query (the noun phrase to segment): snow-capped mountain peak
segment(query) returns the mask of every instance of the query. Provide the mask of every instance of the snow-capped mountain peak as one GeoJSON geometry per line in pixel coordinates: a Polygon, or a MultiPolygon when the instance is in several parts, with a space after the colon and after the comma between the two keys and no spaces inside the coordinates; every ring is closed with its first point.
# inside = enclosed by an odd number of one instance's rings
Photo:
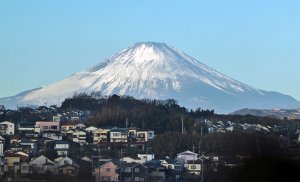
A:
{"type": "Polygon", "coordinates": [[[265,108],[282,106],[289,107],[300,106],[299,102],[290,97],[276,93],[259,90],[235,80],[199,62],[185,53],[170,46],[164,43],[146,42],[141,42],[133,45],[123,51],[88,69],[84,70],[56,83],[32,91],[26,92],[26,94],[0,100],[0,104],[10,101],[20,104],[30,104],[43,105],[44,103],[53,104],[60,104],[66,97],[70,97],[76,92],[100,92],[104,95],[109,95],[116,94],[133,96],[137,98],[164,99],[172,98],[178,100],[180,104],[190,108],[200,107],[204,108],[215,109],[221,112],[231,111],[246,107],[256,107],[265,108]],[[279,98],[274,99],[275,96],[279,98]],[[278,99],[282,101],[277,102],[278,99]]]}

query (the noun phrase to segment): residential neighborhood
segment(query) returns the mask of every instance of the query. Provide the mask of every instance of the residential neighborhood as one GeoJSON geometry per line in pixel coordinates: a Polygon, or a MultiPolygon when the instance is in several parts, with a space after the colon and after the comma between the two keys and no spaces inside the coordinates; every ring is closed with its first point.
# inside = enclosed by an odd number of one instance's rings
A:
{"type": "MultiPolygon", "coordinates": [[[[62,175],[72,177],[79,176],[84,171],[89,173],[93,181],[177,181],[183,180],[184,175],[188,174],[196,176],[200,175],[202,169],[200,159],[200,154],[189,150],[178,153],[176,158],[169,158],[169,157],[158,159],[148,145],[148,142],[155,138],[155,134],[153,130],[142,129],[134,127],[123,128],[113,127],[114,126],[100,128],[93,126],[87,126],[83,123],[77,120],[65,121],[57,121],[57,117],[53,117],[53,121],[36,121],[34,125],[27,122],[19,122],[15,127],[15,123],[8,121],[1,122],[0,151],[0,174],[1,178],[26,179],[31,179],[32,175],[39,176],[49,175],[56,176],[62,175]],[[118,146],[119,150],[115,156],[116,149],[113,147],[118,146]],[[83,162],[85,166],[80,166],[83,162]]],[[[210,156],[205,159],[210,162],[210,156]]]]}
{"type": "MultiPolygon", "coordinates": [[[[267,135],[276,136],[277,141],[296,154],[299,150],[300,140],[300,133],[299,126],[294,123],[289,124],[271,124],[267,122],[244,122],[207,118],[197,118],[190,128],[181,117],[180,120],[181,124],[176,125],[175,131],[162,131],[152,126],[141,124],[139,128],[133,124],[134,122],[127,119],[112,123],[125,123],[116,125],[98,124],[92,121],[91,116],[95,115],[89,111],[74,109],[60,110],[55,107],[47,107],[43,106],[36,109],[25,109],[24,116],[20,115],[20,119],[0,121],[0,179],[23,180],[35,180],[58,181],[65,178],[71,181],[91,181],[95,182],[106,181],[176,181],[180,182],[191,181],[198,181],[202,179],[219,180],[223,177],[243,168],[246,162],[253,157],[252,150],[245,149],[241,146],[234,146],[231,142],[238,139],[233,136],[251,137],[257,142],[253,151],[257,154],[262,154],[264,145],[259,143],[267,135]],[[243,148],[235,153],[226,152],[227,144],[232,150],[243,148]]],[[[5,110],[6,116],[13,118],[19,112],[11,110],[5,110]]],[[[289,155],[291,159],[299,160],[298,155],[289,155]]]]}

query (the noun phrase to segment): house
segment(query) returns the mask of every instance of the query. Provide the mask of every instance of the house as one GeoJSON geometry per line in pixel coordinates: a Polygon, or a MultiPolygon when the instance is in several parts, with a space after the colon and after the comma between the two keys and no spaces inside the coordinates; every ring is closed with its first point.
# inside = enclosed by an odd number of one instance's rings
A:
{"type": "Polygon", "coordinates": [[[139,142],[146,142],[154,138],[154,131],[150,130],[137,130],[136,135],[136,141],[139,142]]]}
{"type": "Polygon", "coordinates": [[[76,129],[80,130],[84,130],[86,127],[87,126],[82,123],[80,123],[76,125],[75,128],[76,129]]]}
{"type": "Polygon", "coordinates": [[[23,139],[25,140],[21,140],[20,145],[23,146],[29,146],[29,151],[28,151],[30,155],[36,155],[38,150],[37,147],[37,143],[38,142],[29,140],[27,139],[23,139]]]}
{"type": "Polygon", "coordinates": [[[119,174],[117,172],[117,167],[113,162],[109,161],[110,162],[104,162],[100,163],[100,166],[98,166],[94,169],[95,181],[96,182],[100,181],[113,182],[118,181],[119,174]]]}
{"type": "Polygon", "coordinates": [[[5,140],[0,134],[0,155],[3,154],[4,150],[4,146],[5,140]]]}
{"type": "Polygon", "coordinates": [[[62,136],[60,132],[48,131],[47,132],[43,132],[42,136],[45,138],[53,140],[62,140],[62,136]]]}
{"type": "Polygon", "coordinates": [[[133,127],[129,127],[131,128],[128,128],[128,140],[131,142],[136,141],[137,132],[138,128],[133,127]]]}
{"type": "Polygon", "coordinates": [[[130,163],[138,163],[142,164],[146,162],[147,161],[140,159],[142,158],[136,157],[132,157],[126,156],[128,157],[122,157],[121,161],[123,162],[130,163]]]}
{"type": "Polygon", "coordinates": [[[79,129],[78,127],[77,129],[77,125],[81,124],[80,123],[79,121],[68,121],[70,122],[65,122],[61,123],[61,130],[64,131],[72,130],[79,129]]]}
{"type": "Polygon", "coordinates": [[[154,131],[150,130],[143,130],[136,128],[129,128],[128,131],[128,140],[133,142],[137,141],[135,142],[146,142],[154,138],[154,131]]]}
{"type": "Polygon", "coordinates": [[[29,162],[30,169],[30,173],[40,174],[53,173],[53,167],[55,163],[46,157],[42,155],[41,156],[34,158],[29,162]]]}
{"type": "Polygon", "coordinates": [[[69,140],[73,140],[73,133],[76,131],[74,130],[70,130],[66,131],[61,131],[62,135],[66,138],[65,139],[69,140]]]}
{"type": "Polygon", "coordinates": [[[69,142],[62,140],[60,141],[55,141],[54,151],[55,150],[57,152],[58,156],[68,156],[69,149],[70,145],[69,147],[69,142]]]}
{"type": "Polygon", "coordinates": [[[96,144],[100,142],[108,142],[109,140],[109,134],[110,130],[108,129],[98,129],[94,131],[93,134],[93,143],[96,144]]]}
{"type": "Polygon", "coordinates": [[[95,126],[91,126],[84,129],[86,130],[84,131],[89,132],[93,132],[99,128],[93,127],[95,126]]]}
{"type": "Polygon", "coordinates": [[[9,143],[12,144],[17,144],[21,142],[22,138],[18,135],[12,135],[14,136],[10,136],[9,139],[9,143]]]}
{"type": "Polygon", "coordinates": [[[128,182],[137,181],[137,182],[142,181],[147,181],[148,177],[148,167],[144,165],[135,163],[122,163],[120,167],[121,173],[121,177],[120,181],[124,182],[128,182]]]}
{"type": "Polygon", "coordinates": [[[141,160],[145,161],[145,162],[153,160],[155,156],[154,154],[137,154],[140,159],[141,157],[141,160]]]}
{"type": "Polygon", "coordinates": [[[40,121],[36,122],[36,126],[35,124],[36,131],[39,131],[39,133],[42,133],[46,131],[60,131],[60,126],[59,122],[45,121],[40,121]]]}
{"type": "Polygon", "coordinates": [[[127,142],[128,140],[128,129],[124,128],[113,128],[112,130],[111,128],[110,135],[110,142],[127,142]]]}
{"type": "Polygon", "coordinates": [[[173,170],[175,173],[179,173],[183,170],[185,162],[183,159],[178,158],[174,159],[170,158],[165,158],[167,159],[161,160],[161,165],[165,166],[166,170],[167,169],[173,170]]]}
{"type": "Polygon", "coordinates": [[[56,159],[55,160],[55,165],[53,167],[55,176],[56,175],[64,175],[75,176],[79,175],[79,167],[81,167],[70,158],[68,157],[60,157],[56,159]]]}
{"type": "Polygon", "coordinates": [[[20,167],[19,166],[20,170],[20,174],[22,175],[26,175],[31,173],[30,168],[30,166],[28,162],[24,162],[19,165],[20,167]]]}
{"type": "Polygon", "coordinates": [[[3,176],[4,175],[5,161],[4,154],[2,153],[0,153],[0,179],[2,175],[3,176]]]}
{"type": "Polygon", "coordinates": [[[159,160],[153,160],[146,162],[144,165],[148,167],[148,173],[150,181],[162,181],[162,180],[164,181],[166,177],[166,170],[165,166],[161,165],[161,161],[159,160]]]}
{"type": "Polygon", "coordinates": [[[21,163],[21,159],[20,155],[19,155],[12,153],[5,153],[4,158],[5,162],[4,171],[8,172],[9,173],[16,174],[18,171],[19,166],[17,166],[21,163]]]}
{"type": "Polygon", "coordinates": [[[15,124],[11,122],[7,121],[3,121],[5,122],[1,122],[0,125],[0,135],[14,135],[15,131],[15,124]]]}
{"type": "Polygon", "coordinates": [[[83,130],[75,130],[77,131],[73,132],[72,137],[72,141],[76,143],[80,143],[78,144],[82,145],[86,143],[87,136],[86,138],[86,132],[83,130]]]}
{"type": "Polygon", "coordinates": [[[24,122],[19,122],[17,126],[17,129],[19,133],[22,133],[28,131],[34,131],[35,129],[35,128],[34,124],[29,122],[26,122],[22,121],[24,122]]]}
{"type": "Polygon", "coordinates": [[[61,122],[61,115],[55,115],[57,116],[53,116],[52,119],[53,122],[61,122]]]}
{"type": "Polygon", "coordinates": [[[18,151],[14,153],[18,155],[19,155],[21,159],[21,161],[27,161],[29,158],[29,153],[27,153],[24,151],[18,151]]]}
{"type": "Polygon", "coordinates": [[[198,160],[197,159],[198,154],[195,153],[188,150],[187,151],[177,154],[177,158],[183,159],[185,162],[192,161],[198,160]]]}
{"type": "Polygon", "coordinates": [[[188,173],[198,175],[200,175],[202,167],[201,169],[201,160],[197,160],[195,161],[190,161],[186,164],[186,168],[188,172],[188,173]]]}
{"type": "Polygon", "coordinates": [[[34,131],[26,130],[28,131],[23,131],[22,133],[24,134],[26,138],[38,138],[39,137],[39,133],[38,133],[34,131]]]}

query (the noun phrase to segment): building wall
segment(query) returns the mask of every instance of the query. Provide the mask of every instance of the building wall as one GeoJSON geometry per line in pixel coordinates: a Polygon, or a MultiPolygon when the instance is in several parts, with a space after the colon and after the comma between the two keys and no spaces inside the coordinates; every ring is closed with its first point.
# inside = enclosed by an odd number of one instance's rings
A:
{"type": "Polygon", "coordinates": [[[98,181],[99,181],[99,171],[100,173],[100,177],[101,181],[105,180],[110,181],[117,181],[118,177],[118,174],[116,172],[116,167],[113,163],[109,162],[108,164],[100,168],[100,172],[98,167],[95,171],[95,180],[98,181]]]}
{"type": "Polygon", "coordinates": [[[15,131],[15,124],[7,121],[2,122],[0,123],[0,127],[1,131],[0,132],[4,135],[14,135],[15,131]]]}
{"type": "Polygon", "coordinates": [[[40,129],[40,132],[49,131],[60,131],[59,122],[36,122],[36,127],[40,129]]]}
{"type": "Polygon", "coordinates": [[[4,145],[2,141],[0,141],[0,155],[2,155],[4,150],[4,145]]]}
{"type": "Polygon", "coordinates": [[[75,176],[78,175],[78,169],[73,166],[67,165],[69,166],[65,166],[60,168],[60,172],[58,173],[71,176],[75,176]]]}

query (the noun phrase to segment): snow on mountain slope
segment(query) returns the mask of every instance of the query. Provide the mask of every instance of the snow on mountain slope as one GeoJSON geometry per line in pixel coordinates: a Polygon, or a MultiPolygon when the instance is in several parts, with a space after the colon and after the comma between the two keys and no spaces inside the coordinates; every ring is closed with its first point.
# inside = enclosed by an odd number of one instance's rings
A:
{"type": "Polygon", "coordinates": [[[275,108],[279,107],[286,108],[299,107],[300,103],[296,100],[290,97],[278,93],[259,90],[230,78],[203,64],[179,50],[171,47],[163,43],[145,42],[140,42],[100,63],[88,69],[84,70],[56,83],[12,97],[0,99],[0,104],[4,104],[10,107],[14,105],[34,105],[55,104],[59,105],[66,97],[70,97],[75,93],[85,92],[86,93],[99,91],[104,95],[109,95],[116,94],[133,96],[137,98],[164,99],[174,98],[181,104],[189,108],[194,108],[198,107],[214,109],[218,112],[227,112],[246,107],[261,108],[275,108]]]}

